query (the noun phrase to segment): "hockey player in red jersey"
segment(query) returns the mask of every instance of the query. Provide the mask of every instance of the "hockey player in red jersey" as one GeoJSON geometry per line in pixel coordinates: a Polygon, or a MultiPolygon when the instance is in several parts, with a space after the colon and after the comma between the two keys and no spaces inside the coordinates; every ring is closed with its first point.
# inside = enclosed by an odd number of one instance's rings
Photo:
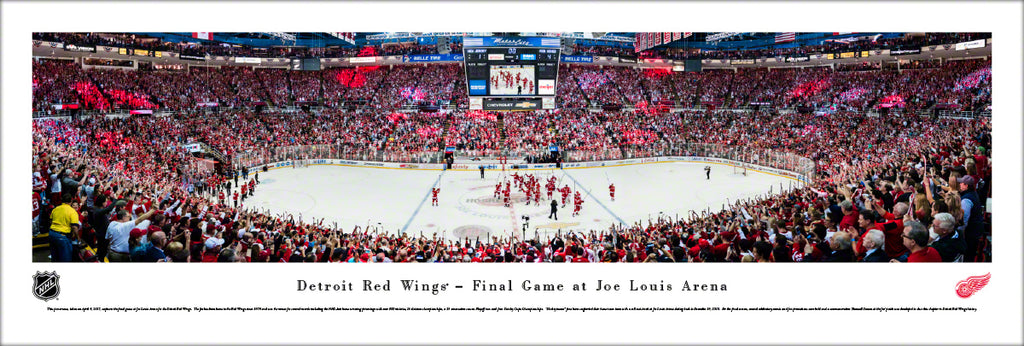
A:
{"type": "Polygon", "coordinates": [[[581,210],[583,201],[581,197],[581,195],[579,191],[575,191],[574,202],[574,207],[573,216],[577,216],[581,210]]]}
{"type": "Polygon", "coordinates": [[[432,189],[432,206],[438,206],[438,194],[440,190],[440,189],[436,187],[432,189]]]}
{"type": "Polygon", "coordinates": [[[562,209],[563,208],[564,208],[566,204],[567,199],[571,191],[567,184],[560,190],[561,196],[562,209]]]}
{"type": "Polygon", "coordinates": [[[495,198],[498,198],[501,192],[501,183],[500,181],[496,183],[496,185],[494,195],[495,198]]]}
{"type": "Polygon", "coordinates": [[[615,199],[615,187],[613,183],[612,182],[609,186],[609,190],[611,199],[613,202],[615,199]]]}

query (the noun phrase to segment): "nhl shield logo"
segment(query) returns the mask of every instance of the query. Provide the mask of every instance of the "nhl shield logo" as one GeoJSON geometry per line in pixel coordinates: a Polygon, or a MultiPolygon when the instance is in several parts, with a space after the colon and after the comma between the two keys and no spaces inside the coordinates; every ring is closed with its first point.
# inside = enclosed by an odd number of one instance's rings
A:
{"type": "Polygon", "coordinates": [[[59,282],[59,276],[54,272],[37,272],[33,277],[33,295],[37,298],[46,301],[56,298],[60,293],[59,282]]]}

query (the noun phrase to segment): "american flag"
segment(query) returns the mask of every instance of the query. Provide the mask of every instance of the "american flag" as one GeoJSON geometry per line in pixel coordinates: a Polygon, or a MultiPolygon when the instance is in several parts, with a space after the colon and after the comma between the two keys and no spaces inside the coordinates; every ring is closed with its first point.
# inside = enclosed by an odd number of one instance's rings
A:
{"type": "Polygon", "coordinates": [[[680,32],[673,32],[673,41],[677,41],[682,39],[682,33],[680,32]]]}
{"type": "Polygon", "coordinates": [[[684,32],[682,37],[685,38],[687,38],[691,36],[692,34],[692,32],[684,32]]]}
{"type": "Polygon", "coordinates": [[[663,43],[667,44],[668,43],[672,42],[672,33],[670,32],[664,32],[663,35],[663,43]]]}
{"type": "Polygon", "coordinates": [[[776,34],[775,39],[775,43],[791,42],[796,40],[795,39],[796,33],[794,32],[782,32],[784,33],[780,33],[776,34]]]}

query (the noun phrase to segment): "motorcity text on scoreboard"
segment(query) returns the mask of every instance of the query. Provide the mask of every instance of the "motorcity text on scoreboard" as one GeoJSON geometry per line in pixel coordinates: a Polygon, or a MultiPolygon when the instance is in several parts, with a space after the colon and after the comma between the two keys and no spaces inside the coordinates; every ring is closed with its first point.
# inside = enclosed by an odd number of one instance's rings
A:
{"type": "Polygon", "coordinates": [[[534,37],[524,38],[486,37],[466,37],[463,42],[464,47],[557,47],[561,47],[561,40],[558,38],[540,38],[534,37]]]}

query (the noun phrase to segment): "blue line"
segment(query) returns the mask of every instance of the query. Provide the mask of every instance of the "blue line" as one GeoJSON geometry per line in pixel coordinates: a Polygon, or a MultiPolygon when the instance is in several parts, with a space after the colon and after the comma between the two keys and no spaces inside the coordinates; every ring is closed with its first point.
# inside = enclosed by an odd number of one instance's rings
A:
{"type": "MultiPolygon", "coordinates": [[[[612,216],[616,218],[621,224],[628,224],[624,220],[614,213],[606,206],[602,203],[597,198],[592,195],[590,191],[584,188],[588,195],[603,208],[612,216]]],[[[584,186],[580,183],[573,177],[563,170],[563,173],[571,179],[578,185],[581,187],[584,186]]]]}
{"type": "Polygon", "coordinates": [[[435,182],[431,187],[431,188],[424,197],[421,202],[402,229],[401,231],[403,235],[409,226],[420,210],[427,199],[431,195],[433,187],[436,187],[443,175],[444,171],[443,170],[435,182]]]}

